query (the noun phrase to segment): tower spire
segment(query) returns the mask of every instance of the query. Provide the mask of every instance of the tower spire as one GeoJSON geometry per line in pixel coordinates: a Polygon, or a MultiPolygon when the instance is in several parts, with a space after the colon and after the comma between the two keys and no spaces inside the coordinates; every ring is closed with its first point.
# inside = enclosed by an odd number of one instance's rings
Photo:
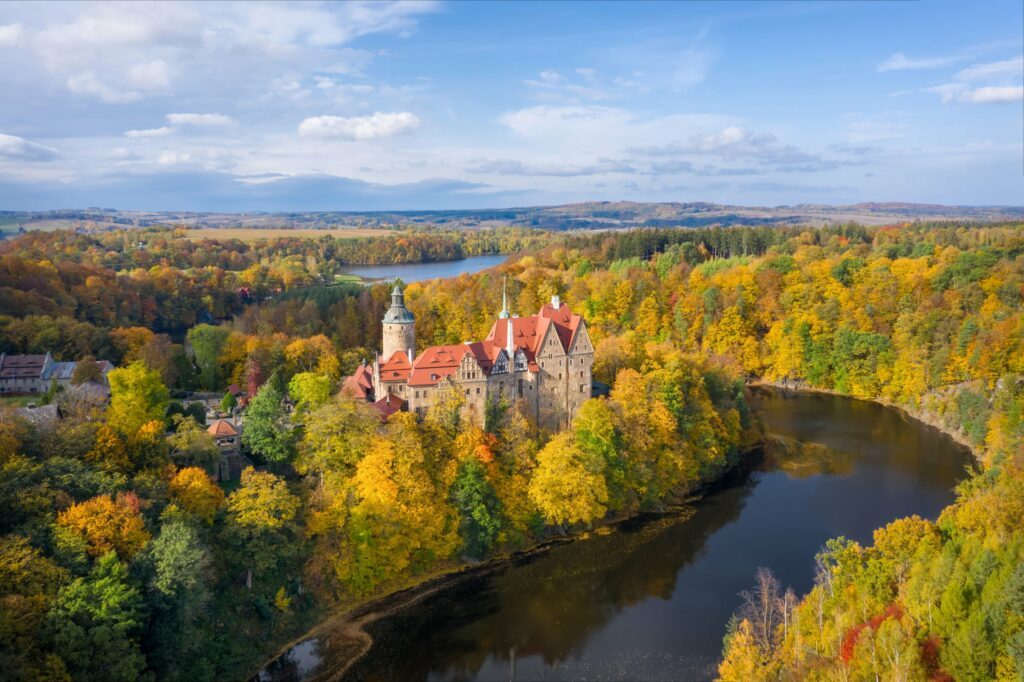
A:
{"type": "Polygon", "coordinates": [[[510,317],[510,314],[508,309],[507,300],[506,286],[507,282],[507,275],[503,279],[502,307],[499,317],[501,319],[506,319],[510,317]]]}

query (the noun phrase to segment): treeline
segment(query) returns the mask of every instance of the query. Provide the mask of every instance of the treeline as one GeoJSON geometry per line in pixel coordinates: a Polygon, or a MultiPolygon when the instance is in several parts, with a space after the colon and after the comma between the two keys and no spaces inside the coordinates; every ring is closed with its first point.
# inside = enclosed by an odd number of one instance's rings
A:
{"type": "MultiPolygon", "coordinates": [[[[0,243],[0,324],[13,318],[42,317],[32,323],[46,332],[14,334],[25,341],[36,335],[63,341],[58,332],[68,327],[65,318],[103,328],[122,326],[144,326],[158,332],[183,332],[198,323],[226,319],[250,305],[292,289],[332,284],[347,263],[383,264],[450,260],[483,253],[508,253],[539,246],[547,240],[545,233],[505,229],[467,232],[434,232],[382,233],[383,237],[350,239],[326,237],[318,239],[281,238],[246,242],[235,240],[191,240],[181,231],[136,230],[87,235],[67,231],[33,232],[0,243]]],[[[22,352],[41,352],[28,343],[7,350],[22,352]]],[[[93,355],[107,349],[93,348],[93,355]]]]}

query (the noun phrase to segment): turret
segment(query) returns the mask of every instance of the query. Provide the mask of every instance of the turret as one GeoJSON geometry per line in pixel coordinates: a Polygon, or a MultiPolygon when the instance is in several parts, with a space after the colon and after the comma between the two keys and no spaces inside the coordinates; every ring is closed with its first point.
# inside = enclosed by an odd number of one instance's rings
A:
{"type": "Polygon", "coordinates": [[[396,351],[401,351],[415,356],[415,342],[414,315],[405,307],[404,294],[400,286],[396,284],[392,292],[392,304],[383,318],[382,356],[384,361],[388,360],[396,351]]]}

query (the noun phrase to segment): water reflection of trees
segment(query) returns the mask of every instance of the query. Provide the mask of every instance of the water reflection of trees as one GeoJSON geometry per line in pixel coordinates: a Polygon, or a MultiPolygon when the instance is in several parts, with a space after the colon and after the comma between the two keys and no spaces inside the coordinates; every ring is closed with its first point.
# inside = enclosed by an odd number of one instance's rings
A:
{"type": "Polygon", "coordinates": [[[627,522],[616,532],[553,548],[542,555],[521,561],[492,577],[470,580],[369,628],[375,642],[372,651],[349,672],[353,680],[425,679],[431,673],[454,679],[473,679],[490,658],[512,665],[512,659],[536,655],[550,668],[584,653],[588,640],[621,610],[649,598],[671,599],[679,572],[699,555],[710,535],[738,517],[752,484],[745,483],[712,496],[680,518],[675,516],[627,522]]]}
{"type": "Polygon", "coordinates": [[[963,475],[964,466],[971,460],[970,451],[957,445],[946,435],[911,419],[901,412],[875,403],[827,394],[806,393],[759,387],[753,393],[753,405],[770,433],[807,446],[816,444],[838,453],[855,453],[852,464],[883,468],[888,472],[909,474],[916,481],[943,489],[952,488],[963,475]]]}

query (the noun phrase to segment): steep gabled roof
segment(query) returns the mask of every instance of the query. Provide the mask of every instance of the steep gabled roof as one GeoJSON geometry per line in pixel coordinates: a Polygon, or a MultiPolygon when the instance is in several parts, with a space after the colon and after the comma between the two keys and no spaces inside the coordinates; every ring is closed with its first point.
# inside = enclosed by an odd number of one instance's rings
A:
{"type": "Polygon", "coordinates": [[[582,316],[573,314],[568,305],[562,304],[557,308],[550,304],[544,304],[539,312],[538,316],[551,320],[555,325],[559,338],[564,350],[568,353],[582,320],[582,316]]]}
{"type": "Polygon", "coordinates": [[[391,357],[379,363],[379,369],[381,381],[388,382],[408,380],[412,365],[406,352],[400,350],[394,352],[391,357]]]}
{"type": "Polygon", "coordinates": [[[362,363],[351,376],[347,377],[343,383],[341,391],[344,394],[359,399],[368,400],[371,396],[373,392],[373,379],[371,369],[366,365],[362,363]]]}
{"type": "Polygon", "coordinates": [[[508,322],[512,323],[513,349],[522,348],[526,353],[528,359],[532,364],[548,328],[553,325],[563,350],[568,352],[581,325],[582,317],[573,313],[567,305],[563,304],[556,308],[549,304],[544,304],[537,315],[520,318],[499,319],[494,322],[486,340],[499,347],[507,346],[508,322]]]}

